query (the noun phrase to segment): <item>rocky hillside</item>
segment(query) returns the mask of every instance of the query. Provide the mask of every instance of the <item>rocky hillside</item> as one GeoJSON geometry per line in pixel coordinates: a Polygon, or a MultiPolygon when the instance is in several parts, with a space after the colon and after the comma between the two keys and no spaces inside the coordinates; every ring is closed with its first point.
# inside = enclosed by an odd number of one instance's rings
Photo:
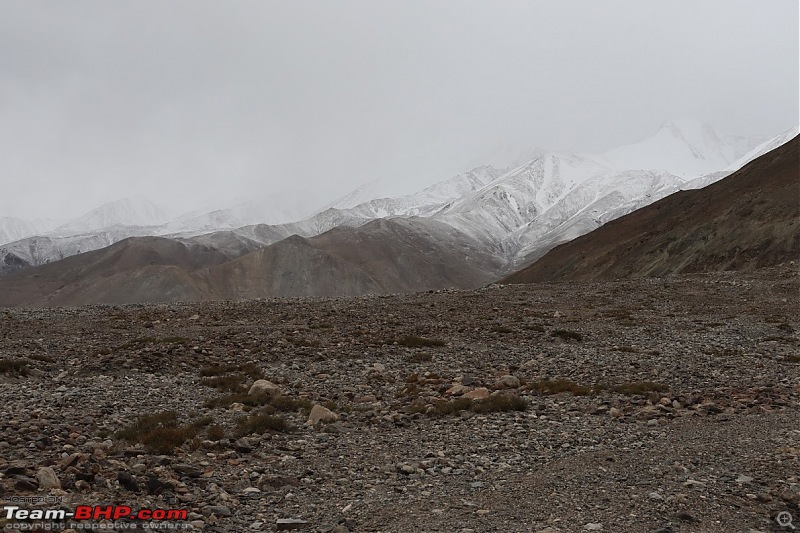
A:
{"type": "Polygon", "coordinates": [[[800,258],[800,137],[795,137],[792,141],[760,157],[733,174],[702,189],[679,192],[609,223],[594,231],[556,248],[530,266],[504,279],[503,283],[526,283],[556,280],[585,280],[643,276],[662,276],[693,272],[733,270],[749,270],[800,258]]]}

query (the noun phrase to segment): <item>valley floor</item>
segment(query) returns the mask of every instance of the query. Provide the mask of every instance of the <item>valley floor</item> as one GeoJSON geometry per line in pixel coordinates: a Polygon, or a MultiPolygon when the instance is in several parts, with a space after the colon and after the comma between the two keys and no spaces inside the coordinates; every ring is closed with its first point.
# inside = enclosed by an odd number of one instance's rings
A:
{"type": "Polygon", "coordinates": [[[217,532],[275,531],[279,519],[302,519],[304,531],[484,531],[728,532],[781,531],[774,517],[785,510],[800,527],[800,284],[794,264],[746,274],[724,273],[677,278],[488,287],[480,290],[336,299],[279,299],[216,303],[0,310],[0,501],[33,494],[62,496],[64,507],[95,503],[187,510],[192,529],[217,532]],[[339,416],[338,422],[306,425],[313,404],[323,404],[339,416]],[[267,379],[282,389],[278,398],[247,393],[254,379],[267,379]],[[490,393],[488,400],[463,399],[490,393]]]}

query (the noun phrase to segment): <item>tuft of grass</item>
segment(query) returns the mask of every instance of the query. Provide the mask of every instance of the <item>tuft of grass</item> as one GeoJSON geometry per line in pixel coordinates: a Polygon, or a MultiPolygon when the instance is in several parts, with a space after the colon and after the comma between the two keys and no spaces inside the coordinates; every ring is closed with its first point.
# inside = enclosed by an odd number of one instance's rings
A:
{"type": "Polygon", "coordinates": [[[208,428],[207,433],[210,440],[214,441],[218,441],[224,438],[225,434],[224,428],[220,425],[213,425],[208,428]]]}
{"type": "Polygon", "coordinates": [[[457,414],[470,408],[472,404],[472,399],[460,397],[449,401],[439,401],[434,406],[434,413],[441,415],[446,415],[457,414]]]}
{"type": "Polygon", "coordinates": [[[471,410],[478,413],[517,411],[525,411],[528,407],[528,402],[516,394],[508,395],[498,394],[482,400],[477,400],[472,403],[471,410]]]}
{"type": "Polygon", "coordinates": [[[253,407],[265,405],[269,403],[271,398],[267,395],[250,395],[245,392],[238,392],[207,400],[202,405],[207,408],[227,407],[234,403],[241,403],[246,406],[253,407]]]}
{"type": "Polygon", "coordinates": [[[310,410],[313,405],[309,399],[305,398],[296,398],[281,395],[281,396],[274,397],[269,401],[269,405],[278,411],[285,412],[295,412],[299,410],[310,410]]]}
{"type": "Polygon", "coordinates": [[[27,376],[29,372],[28,370],[27,363],[23,360],[2,359],[4,360],[0,360],[0,374],[6,374],[22,376],[27,376]]]}
{"type": "Polygon", "coordinates": [[[227,391],[235,393],[241,392],[245,392],[245,384],[247,377],[241,374],[232,374],[205,378],[200,380],[200,384],[206,386],[219,389],[223,391],[227,391]]]}
{"type": "Polygon", "coordinates": [[[272,431],[284,433],[289,433],[292,429],[283,417],[263,413],[253,415],[240,421],[237,427],[236,436],[241,437],[246,436],[254,433],[258,434],[262,434],[268,431],[272,431]]]}
{"type": "Polygon", "coordinates": [[[176,448],[182,445],[188,440],[193,439],[202,428],[213,422],[212,417],[204,417],[184,426],[178,425],[178,414],[174,411],[166,411],[155,414],[139,417],[134,423],[116,433],[117,438],[124,440],[143,444],[149,452],[161,454],[172,454],[176,448]]]}
{"type": "MultiPolygon", "coordinates": [[[[528,407],[528,402],[517,395],[494,395],[482,400],[472,400],[468,398],[461,397],[447,401],[439,401],[434,405],[433,414],[442,415],[452,415],[468,410],[477,413],[483,414],[492,412],[525,411],[528,407]]],[[[424,412],[423,408],[417,407],[416,412],[424,412]]]]}
{"type": "Polygon", "coordinates": [[[582,396],[591,394],[593,389],[583,386],[571,381],[563,379],[559,379],[557,380],[542,380],[535,383],[531,384],[530,388],[541,394],[557,394],[565,392],[569,392],[576,396],[582,396]]]}
{"type": "Polygon", "coordinates": [[[567,340],[574,340],[579,342],[583,340],[582,334],[573,331],[561,329],[557,329],[552,331],[550,335],[554,337],[558,337],[567,340]]]}
{"type": "Polygon", "coordinates": [[[445,346],[446,343],[443,340],[420,337],[412,335],[405,335],[394,341],[399,345],[409,347],[438,347],[445,346]]]}

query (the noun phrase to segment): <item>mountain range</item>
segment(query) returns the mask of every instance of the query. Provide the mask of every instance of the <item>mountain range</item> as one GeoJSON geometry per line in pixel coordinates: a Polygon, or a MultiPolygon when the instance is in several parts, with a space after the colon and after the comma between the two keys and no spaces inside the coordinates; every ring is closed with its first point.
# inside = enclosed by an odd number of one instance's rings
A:
{"type": "Polygon", "coordinates": [[[531,160],[507,170],[487,165],[439,182],[416,193],[397,197],[381,197],[374,186],[358,189],[302,220],[280,224],[246,224],[259,219],[257,206],[243,204],[227,209],[193,213],[172,219],[141,197],[112,203],[36,235],[0,245],[0,273],[20,286],[0,299],[4,305],[72,305],[81,303],[195,300],[279,296],[346,295],[479,286],[526,267],[556,247],[681,190],[697,189],[714,183],[795,136],[796,128],[764,142],[719,136],[709,127],[683,121],[665,123],[650,138],[597,155],[535,151],[531,160]],[[113,258],[137,255],[156,258],[152,263],[118,262],[113,258]],[[184,258],[197,255],[204,259],[188,266],[184,258]],[[57,286],[34,282],[55,276],[57,286]]]}

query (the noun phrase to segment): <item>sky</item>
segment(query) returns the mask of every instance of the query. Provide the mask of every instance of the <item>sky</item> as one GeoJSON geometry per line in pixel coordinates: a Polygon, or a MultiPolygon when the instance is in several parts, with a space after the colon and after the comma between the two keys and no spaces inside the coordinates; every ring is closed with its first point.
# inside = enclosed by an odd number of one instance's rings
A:
{"type": "Polygon", "coordinates": [[[0,217],[72,217],[113,199],[141,194],[177,212],[257,198],[290,211],[309,212],[367,182],[379,180],[409,191],[511,153],[543,149],[599,152],[649,136],[665,121],[684,116],[713,126],[720,133],[771,137],[799,123],[798,0],[603,0],[442,0],[286,1],[126,0],[104,1],[3,0],[0,21],[0,217]]]}

